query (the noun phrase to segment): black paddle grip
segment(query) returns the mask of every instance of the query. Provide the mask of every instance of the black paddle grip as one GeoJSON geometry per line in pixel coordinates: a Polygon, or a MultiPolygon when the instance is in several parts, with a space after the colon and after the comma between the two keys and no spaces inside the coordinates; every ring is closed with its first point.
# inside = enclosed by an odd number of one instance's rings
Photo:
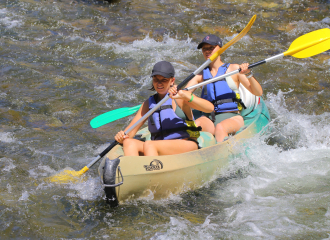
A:
{"type": "MultiPolygon", "coordinates": [[[[248,69],[250,69],[259,65],[266,63],[266,61],[265,60],[261,60],[261,61],[254,63],[250,65],[249,65],[248,69]]],[[[241,69],[241,68],[239,68],[238,70],[240,73],[241,69]]]]}
{"type": "Polygon", "coordinates": [[[179,90],[184,86],[194,77],[195,77],[195,74],[193,73],[191,73],[188,77],[177,86],[177,90],[179,90]]]}
{"type": "Polygon", "coordinates": [[[266,63],[266,61],[265,60],[261,60],[261,61],[254,63],[250,65],[249,66],[248,68],[250,69],[259,65],[266,63]]]}
{"type": "Polygon", "coordinates": [[[105,155],[114,147],[119,143],[116,141],[113,142],[101,153],[99,155],[101,158],[105,155]]]}

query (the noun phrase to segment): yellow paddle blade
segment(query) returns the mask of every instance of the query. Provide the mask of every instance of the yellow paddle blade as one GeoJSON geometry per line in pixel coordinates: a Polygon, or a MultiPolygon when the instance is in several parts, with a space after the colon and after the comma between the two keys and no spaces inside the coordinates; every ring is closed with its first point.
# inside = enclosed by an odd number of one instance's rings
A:
{"type": "Polygon", "coordinates": [[[285,53],[284,51],[284,56],[290,55],[297,58],[305,58],[313,56],[328,50],[330,49],[330,30],[329,28],[325,28],[323,29],[317,30],[306,34],[300,37],[293,41],[289,48],[285,53]]]}
{"type": "Polygon", "coordinates": [[[89,170],[89,169],[86,165],[84,168],[79,171],[69,170],[64,170],[57,174],[53,176],[48,178],[49,183],[50,182],[61,183],[76,182],[78,181],[80,176],[82,176],[85,172],[89,170]]]}
{"type": "Polygon", "coordinates": [[[209,58],[212,62],[213,61],[227,49],[232,45],[242,38],[250,29],[252,26],[256,18],[256,15],[254,15],[244,29],[235,37],[226,44],[215,53],[209,58]]]}

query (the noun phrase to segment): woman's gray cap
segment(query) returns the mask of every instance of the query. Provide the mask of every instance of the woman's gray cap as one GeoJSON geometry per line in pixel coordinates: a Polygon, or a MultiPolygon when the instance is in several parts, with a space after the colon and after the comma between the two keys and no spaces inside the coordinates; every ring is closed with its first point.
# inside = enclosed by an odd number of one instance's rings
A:
{"type": "Polygon", "coordinates": [[[155,64],[152,71],[151,77],[156,75],[160,75],[166,78],[174,77],[175,73],[174,66],[173,68],[172,64],[166,61],[160,61],[155,64]]]}

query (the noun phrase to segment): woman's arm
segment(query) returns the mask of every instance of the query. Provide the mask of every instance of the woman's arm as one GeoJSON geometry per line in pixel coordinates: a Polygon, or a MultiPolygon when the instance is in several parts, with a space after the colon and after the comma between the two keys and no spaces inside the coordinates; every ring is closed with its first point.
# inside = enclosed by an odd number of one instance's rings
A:
{"type": "Polygon", "coordinates": [[[185,105],[191,108],[204,112],[209,113],[214,111],[214,105],[210,102],[207,100],[198,97],[189,91],[181,90],[180,89],[177,93],[177,86],[175,85],[169,89],[169,96],[173,99],[177,99],[177,101],[181,108],[185,108],[185,105]]]}
{"type": "Polygon", "coordinates": [[[149,104],[148,100],[146,100],[139,109],[129,125],[126,127],[124,131],[119,131],[115,136],[115,140],[120,143],[121,143],[121,145],[125,138],[130,138],[134,137],[136,133],[146,121],[148,119],[146,119],[139,124],[132,130],[126,135],[125,134],[126,131],[132,126],[140,119],[149,111],[149,104]]]}
{"type": "Polygon", "coordinates": [[[257,96],[261,96],[263,92],[263,91],[261,86],[254,76],[247,78],[250,75],[251,71],[252,70],[248,69],[249,64],[248,63],[244,63],[240,65],[236,64],[231,64],[230,66],[231,68],[227,70],[233,71],[238,69],[241,68],[241,69],[240,73],[236,74],[233,76],[232,77],[235,82],[236,80],[239,86],[239,82],[240,83],[253,94],[257,96]]]}
{"type": "MultiPolygon", "coordinates": [[[[195,85],[202,82],[203,81],[203,77],[200,73],[199,75],[197,75],[191,79],[185,87],[187,88],[191,86],[195,85]]],[[[194,92],[196,89],[197,88],[190,90],[190,92],[194,92]]]]}

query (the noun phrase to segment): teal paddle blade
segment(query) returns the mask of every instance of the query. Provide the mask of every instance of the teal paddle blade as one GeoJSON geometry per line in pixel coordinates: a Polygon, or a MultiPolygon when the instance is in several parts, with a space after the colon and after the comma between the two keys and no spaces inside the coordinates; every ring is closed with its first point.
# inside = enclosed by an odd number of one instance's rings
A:
{"type": "Polygon", "coordinates": [[[137,105],[137,106],[129,108],[128,107],[124,108],[116,109],[102,114],[98,116],[91,120],[90,124],[92,128],[97,128],[102,126],[108,123],[112,122],[130,115],[138,111],[141,106],[142,105],[137,105]]]}

